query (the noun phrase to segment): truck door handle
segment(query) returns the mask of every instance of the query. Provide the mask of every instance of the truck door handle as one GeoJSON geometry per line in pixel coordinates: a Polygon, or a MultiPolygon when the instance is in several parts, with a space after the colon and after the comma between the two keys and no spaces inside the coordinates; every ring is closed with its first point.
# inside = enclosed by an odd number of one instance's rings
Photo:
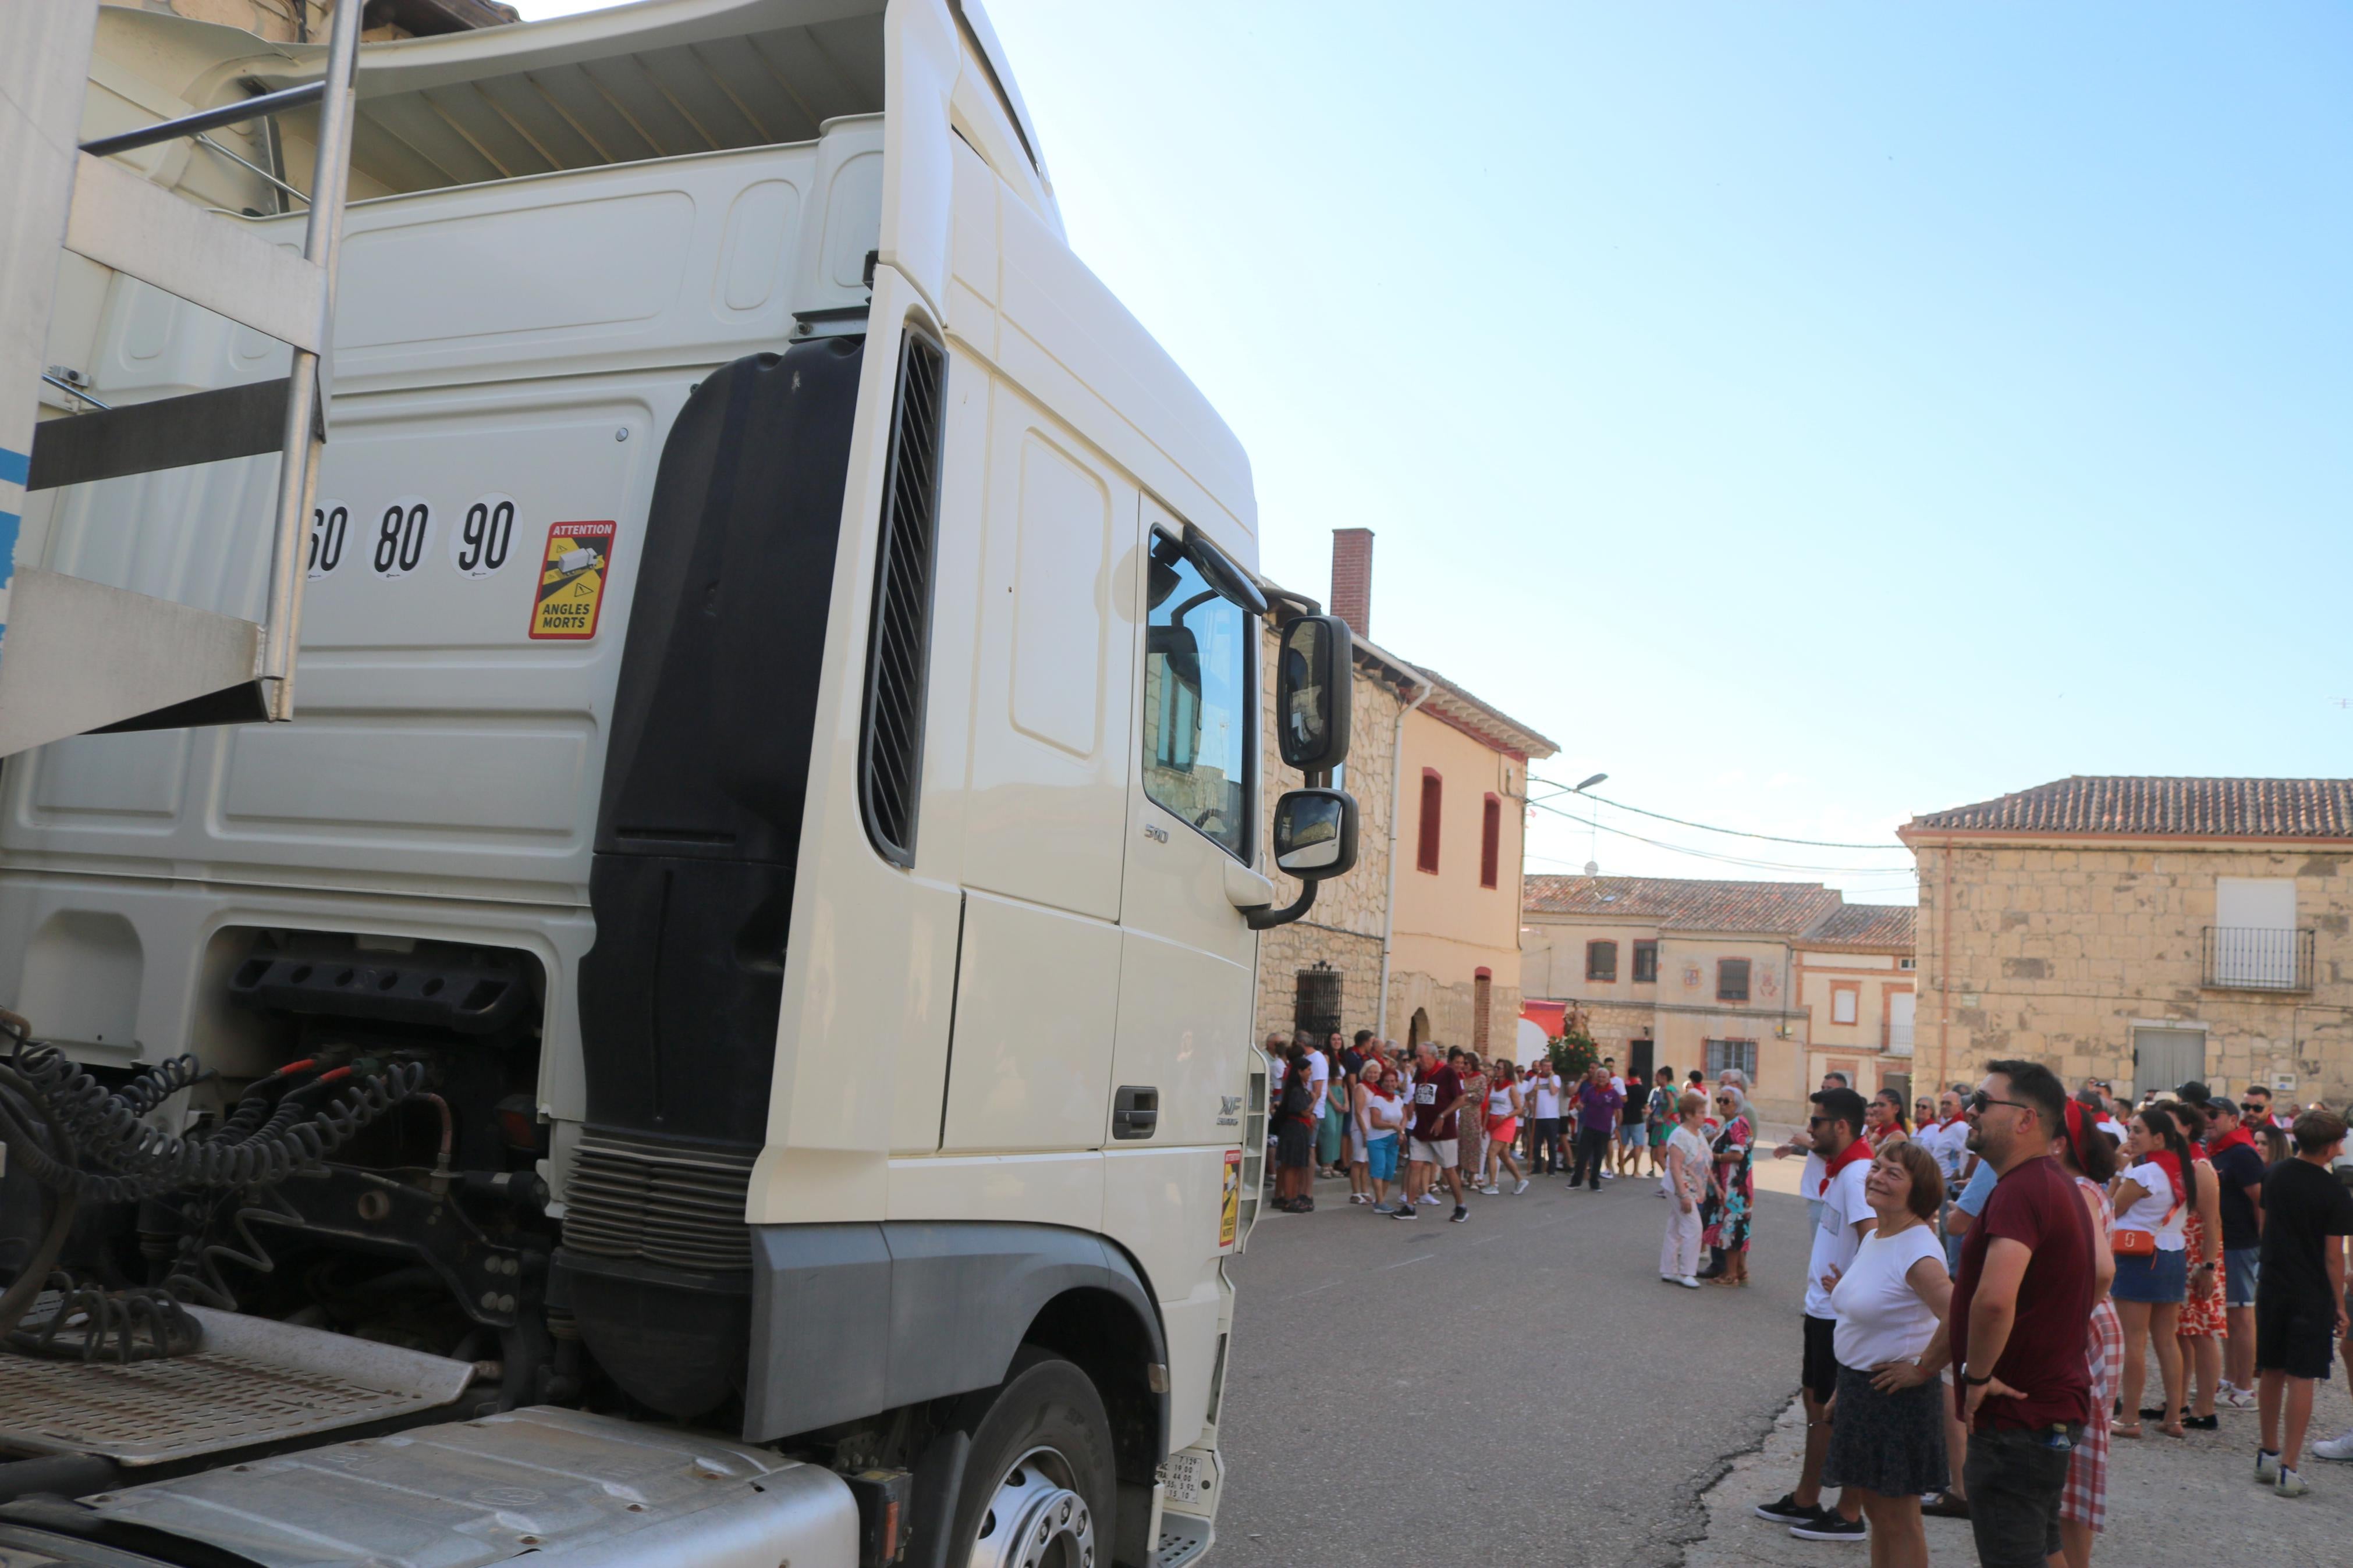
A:
{"type": "Polygon", "coordinates": [[[1121,1086],[1115,1092],[1113,1117],[1113,1138],[1116,1141],[1134,1141],[1149,1139],[1155,1130],[1158,1113],[1158,1089],[1149,1086],[1121,1086]]]}

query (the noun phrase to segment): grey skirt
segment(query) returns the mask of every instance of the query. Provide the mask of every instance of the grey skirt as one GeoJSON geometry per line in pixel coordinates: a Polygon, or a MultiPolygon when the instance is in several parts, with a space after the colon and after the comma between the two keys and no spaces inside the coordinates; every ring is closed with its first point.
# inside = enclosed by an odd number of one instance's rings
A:
{"type": "Polygon", "coordinates": [[[1842,1366],[1839,1368],[1830,1447],[1822,1479],[1825,1487],[1859,1487],[1886,1497],[1915,1496],[1944,1488],[1949,1481],[1942,1405],[1951,1393],[1941,1378],[1897,1394],[1883,1394],[1873,1385],[1869,1373],[1842,1366]]]}

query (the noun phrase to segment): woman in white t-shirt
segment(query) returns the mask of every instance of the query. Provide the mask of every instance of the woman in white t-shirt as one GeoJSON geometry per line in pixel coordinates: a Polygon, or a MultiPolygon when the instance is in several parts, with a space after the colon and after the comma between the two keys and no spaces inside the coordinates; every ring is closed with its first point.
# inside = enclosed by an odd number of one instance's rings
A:
{"type": "Polygon", "coordinates": [[[1873,1161],[1864,1192],[1878,1222],[1845,1271],[1828,1279],[1836,1321],[1832,1342],[1839,1370],[1822,1485],[1848,1488],[1859,1496],[1868,1521],[1873,1564],[1910,1568],[1928,1563],[1921,1495],[1940,1490],[1948,1479],[1941,1379],[1926,1360],[1948,1310],[1951,1282],[1933,1222],[1943,1205],[1943,1178],[1933,1155],[1908,1138],[1888,1142],[1873,1161]]]}
{"type": "Polygon", "coordinates": [[[1702,1235],[1701,1201],[1706,1194],[1713,1153],[1702,1129],[1707,1100],[1697,1091],[1685,1091],[1677,1104],[1679,1123],[1668,1138],[1662,1187],[1672,1203],[1668,1215],[1661,1261],[1662,1280],[1696,1289],[1700,1284],[1696,1277],[1702,1235]]]}
{"type": "Polygon", "coordinates": [[[2188,1283],[2186,1216],[2196,1203],[2194,1154],[2170,1112],[2158,1104],[2137,1112],[2129,1122],[2124,1171],[2117,1176],[2111,1194],[2117,1215],[2113,1235],[2116,1271],[2111,1289],[2124,1334],[2124,1359],[2118,1388],[2124,1419],[2114,1428],[2116,1436],[2137,1439],[2143,1432],[2137,1417],[2146,1381],[2148,1346],[2155,1342],[2167,1415],[2159,1430],[2168,1436],[2181,1436],[2182,1352],[2176,1330],[2188,1283]],[[2154,1251],[2136,1253],[2130,1239],[2136,1234],[2154,1237],[2154,1251]]]}

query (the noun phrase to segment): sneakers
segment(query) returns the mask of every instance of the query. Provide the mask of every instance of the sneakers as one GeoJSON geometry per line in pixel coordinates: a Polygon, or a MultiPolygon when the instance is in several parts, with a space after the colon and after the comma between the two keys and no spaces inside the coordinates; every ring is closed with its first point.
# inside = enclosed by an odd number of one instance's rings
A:
{"type": "Polygon", "coordinates": [[[2276,1495],[2283,1498],[2297,1498],[2308,1495],[2311,1489],[2308,1485],[2295,1470],[2282,1467],[2274,1489],[2276,1495]]]}
{"type": "Polygon", "coordinates": [[[2316,1442],[2311,1446],[2312,1452],[2320,1458],[2339,1461],[2353,1461],[2353,1428],[2337,1436],[2316,1442]]]}
{"type": "Polygon", "coordinates": [[[2283,1471],[2279,1454],[2259,1448],[2253,1477],[2259,1484],[2272,1485],[2277,1482],[2283,1471]]]}
{"type": "Polygon", "coordinates": [[[1442,1200],[1436,1195],[1434,1192],[1427,1192],[1418,1200],[1421,1205],[1435,1206],[1441,1205],[1442,1200]]]}
{"type": "Polygon", "coordinates": [[[1494,1196],[1501,1195],[1501,1191],[1498,1185],[1489,1184],[1475,1189],[1482,1195],[1489,1196],[1494,1196]]]}
{"type": "Polygon", "coordinates": [[[1812,1518],[1803,1523],[1794,1523],[1789,1526],[1789,1534],[1797,1538],[1815,1541],[1863,1542],[1868,1541],[1868,1528],[1861,1519],[1849,1521],[1830,1509],[1818,1509],[1812,1518]]]}
{"type": "Polygon", "coordinates": [[[1468,1222],[1469,1215],[1468,1207],[1457,1205],[1449,1222],[1457,1224],[1468,1222]]]}
{"type": "Polygon", "coordinates": [[[1685,1275],[1677,1278],[1673,1282],[1683,1287],[1694,1289],[1702,1289],[1700,1282],[1694,1276],[1685,1275]]]}
{"type": "Polygon", "coordinates": [[[1401,1202],[1397,1207],[1388,1211],[1389,1217],[1403,1220],[1412,1220],[1419,1217],[1411,1204],[1401,1202]]]}
{"type": "MultiPolygon", "coordinates": [[[[2225,1384],[2218,1394],[2218,1407],[2234,1410],[2247,1410],[2256,1408],[2258,1401],[2254,1392],[2225,1384]]],[[[2349,1453],[2346,1457],[2353,1459],[2353,1453],[2349,1453]]]]}
{"type": "Polygon", "coordinates": [[[1795,1501],[1793,1493],[1785,1493],[1779,1499],[1756,1506],[1753,1510],[1755,1516],[1770,1521],[1786,1524],[1811,1523],[1819,1512],[1819,1506],[1798,1505],[1795,1501]]]}
{"type": "Polygon", "coordinates": [[[1514,1195],[1519,1195],[1525,1194],[1532,1184],[1525,1178],[1521,1178],[1513,1190],[1514,1195]]]}

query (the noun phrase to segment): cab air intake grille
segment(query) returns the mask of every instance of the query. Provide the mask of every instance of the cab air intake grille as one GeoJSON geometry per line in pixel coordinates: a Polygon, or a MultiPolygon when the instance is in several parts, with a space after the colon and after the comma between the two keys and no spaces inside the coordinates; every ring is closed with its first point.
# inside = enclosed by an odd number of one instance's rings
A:
{"type": "Polygon", "coordinates": [[[860,755],[860,800],[866,828],[877,852],[896,866],[913,866],[921,775],[923,726],[941,457],[944,355],[930,340],[911,330],[902,339],[878,547],[860,755]]]}
{"type": "Polygon", "coordinates": [[[754,1156],[679,1148],[605,1134],[584,1136],[565,1194],[564,1245],[570,1250],[599,1257],[638,1260],[697,1272],[744,1271],[750,1268],[749,1230],[744,1215],[754,1156]]]}

